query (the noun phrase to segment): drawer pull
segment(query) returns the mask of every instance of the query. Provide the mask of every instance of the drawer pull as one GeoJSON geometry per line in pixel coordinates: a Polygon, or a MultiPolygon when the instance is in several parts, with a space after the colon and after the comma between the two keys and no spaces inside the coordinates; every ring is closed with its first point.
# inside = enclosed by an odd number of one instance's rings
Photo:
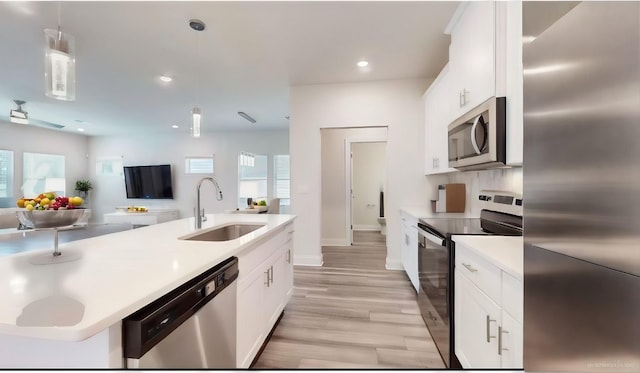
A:
{"type": "Polygon", "coordinates": [[[469,264],[463,263],[462,263],[464,267],[468,270],[473,273],[478,272],[478,270],[469,264]]]}
{"type": "Polygon", "coordinates": [[[267,285],[267,287],[270,287],[270,269],[268,269],[268,270],[264,272],[266,276],[266,280],[265,285],[267,285]]]}
{"type": "Polygon", "coordinates": [[[489,315],[486,315],[486,340],[489,344],[492,338],[496,338],[495,336],[491,336],[490,329],[490,325],[492,322],[496,322],[496,320],[491,319],[489,315]]]}
{"type": "Polygon", "coordinates": [[[504,332],[504,334],[508,333],[508,331],[501,328],[503,327],[499,326],[498,329],[498,355],[502,355],[502,351],[508,351],[508,349],[502,347],[502,335],[504,332]]]}

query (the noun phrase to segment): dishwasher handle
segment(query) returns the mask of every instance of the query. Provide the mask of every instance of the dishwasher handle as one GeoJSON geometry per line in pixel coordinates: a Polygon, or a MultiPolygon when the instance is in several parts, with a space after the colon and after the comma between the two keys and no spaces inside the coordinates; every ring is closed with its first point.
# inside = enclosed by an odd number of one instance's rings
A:
{"type": "Polygon", "coordinates": [[[218,294],[238,278],[238,261],[237,257],[232,257],[192,279],[153,302],[125,318],[123,322],[123,347],[125,358],[138,359],[166,337],[218,294]]]}

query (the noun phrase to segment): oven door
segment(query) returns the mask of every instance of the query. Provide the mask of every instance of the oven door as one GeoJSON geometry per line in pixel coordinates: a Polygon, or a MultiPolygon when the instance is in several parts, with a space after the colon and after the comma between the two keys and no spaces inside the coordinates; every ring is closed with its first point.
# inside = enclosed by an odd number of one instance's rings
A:
{"type": "Polygon", "coordinates": [[[506,159],[506,138],[505,129],[506,103],[504,97],[497,98],[493,97],[478,106],[456,120],[448,126],[448,144],[449,166],[460,169],[480,169],[500,166],[505,164],[506,159]]]}
{"type": "Polygon", "coordinates": [[[450,267],[449,253],[445,239],[420,228],[418,244],[420,290],[418,296],[418,302],[422,316],[437,347],[447,367],[450,367],[450,308],[449,299],[450,291],[449,287],[450,267]]]}

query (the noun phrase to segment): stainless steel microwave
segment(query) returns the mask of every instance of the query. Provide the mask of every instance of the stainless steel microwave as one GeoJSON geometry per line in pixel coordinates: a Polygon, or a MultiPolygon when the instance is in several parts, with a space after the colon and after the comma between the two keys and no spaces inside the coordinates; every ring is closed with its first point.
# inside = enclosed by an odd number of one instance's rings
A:
{"type": "Polygon", "coordinates": [[[449,166],[461,170],[480,170],[505,166],[506,160],[506,97],[492,97],[457,119],[448,126],[448,146],[449,166]]]}

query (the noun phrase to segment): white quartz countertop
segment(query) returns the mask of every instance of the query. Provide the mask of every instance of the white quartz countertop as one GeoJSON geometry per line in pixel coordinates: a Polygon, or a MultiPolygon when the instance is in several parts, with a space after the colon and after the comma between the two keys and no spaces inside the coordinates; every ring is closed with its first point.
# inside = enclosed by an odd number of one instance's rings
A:
{"type": "Polygon", "coordinates": [[[452,238],[456,244],[463,244],[474,252],[488,260],[506,272],[518,279],[523,280],[523,237],[519,236],[498,236],[476,235],[453,235],[452,238]]]}
{"type": "Polygon", "coordinates": [[[428,207],[410,206],[412,207],[403,207],[399,210],[417,219],[434,216],[430,209],[426,208],[428,207]]]}
{"type": "Polygon", "coordinates": [[[202,230],[233,223],[258,223],[266,226],[237,239],[221,242],[206,242],[181,240],[177,238],[195,233],[194,217],[67,243],[59,245],[62,253],[81,253],[82,259],[75,261],[45,265],[32,265],[29,259],[35,255],[52,252],[53,242],[50,248],[0,257],[0,334],[70,341],[83,340],[100,332],[173,289],[226,259],[239,253],[245,249],[271,237],[294,219],[294,215],[263,214],[255,215],[233,214],[207,214],[207,221],[203,222],[202,230]]]}

